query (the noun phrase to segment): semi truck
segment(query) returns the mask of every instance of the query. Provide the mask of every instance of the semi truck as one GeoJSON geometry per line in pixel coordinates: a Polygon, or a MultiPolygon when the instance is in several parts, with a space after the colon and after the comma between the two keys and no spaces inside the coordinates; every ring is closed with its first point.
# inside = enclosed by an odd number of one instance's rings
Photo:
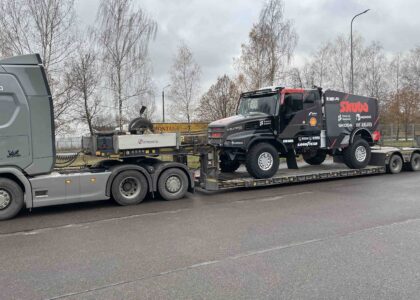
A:
{"type": "MultiPolygon", "coordinates": [[[[256,178],[243,171],[227,174],[224,167],[220,168],[219,164],[223,164],[224,148],[207,143],[207,137],[191,135],[183,138],[177,133],[153,133],[148,122],[140,118],[133,120],[126,132],[115,131],[99,133],[89,138],[88,152],[101,158],[97,163],[76,168],[58,167],[55,140],[54,112],[53,101],[46,74],[39,55],[35,54],[14,57],[0,60],[0,220],[13,219],[23,208],[30,209],[45,206],[112,199],[120,205],[137,205],[148,196],[153,197],[159,196],[165,200],[174,200],[183,198],[187,193],[199,189],[214,191],[241,187],[245,188],[250,187],[276,185],[346,177],[400,172],[404,167],[414,171],[420,170],[420,149],[416,148],[399,149],[395,148],[366,148],[371,154],[369,166],[357,169],[344,169],[341,163],[326,163],[322,166],[300,166],[300,169],[277,170],[271,178],[256,178]],[[187,159],[192,156],[199,156],[200,170],[191,170],[187,164],[187,159]],[[169,161],[160,160],[161,155],[172,157],[169,161]]],[[[214,127],[209,127],[208,136],[213,139],[214,127]]],[[[269,126],[268,121],[262,120],[262,126],[269,126]]],[[[293,160],[289,154],[289,164],[293,160]]],[[[334,156],[338,161],[342,156],[334,156]]]]}

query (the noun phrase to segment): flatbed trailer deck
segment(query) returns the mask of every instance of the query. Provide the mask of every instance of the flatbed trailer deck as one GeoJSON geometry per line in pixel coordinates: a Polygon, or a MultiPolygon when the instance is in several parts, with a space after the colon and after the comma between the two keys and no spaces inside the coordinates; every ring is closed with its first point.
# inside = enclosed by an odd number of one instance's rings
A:
{"type": "Polygon", "coordinates": [[[206,183],[202,188],[211,191],[224,190],[238,188],[250,188],[270,186],[278,186],[287,184],[302,183],[315,181],[328,180],[343,178],[381,174],[386,173],[386,166],[369,166],[363,169],[350,169],[342,164],[330,162],[326,162],[323,166],[309,166],[311,165],[301,166],[298,170],[280,169],[273,178],[263,179],[256,179],[252,177],[245,171],[241,171],[231,174],[220,174],[217,179],[208,179],[206,183]]]}
{"type": "Polygon", "coordinates": [[[360,176],[377,175],[387,173],[398,173],[403,170],[420,171],[420,148],[373,147],[370,165],[362,169],[350,169],[337,157],[332,160],[328,160],[324,164],[316,166],[308,165],[304,163],[299,163],[299,169],[289,169],[281,167],[273,177],[266,179],[257,179],[251,176],[241,167],[236,173],[221,173],[217,167],[217,154],[212,152],[209,156],[203,154],[200,159],[201,163],[200,173],[195,185],[204,190],[211,191],[216,191],[240,188],[251,188],[269,186],[278,186],[288,184],[347,178],[360,176]]]}

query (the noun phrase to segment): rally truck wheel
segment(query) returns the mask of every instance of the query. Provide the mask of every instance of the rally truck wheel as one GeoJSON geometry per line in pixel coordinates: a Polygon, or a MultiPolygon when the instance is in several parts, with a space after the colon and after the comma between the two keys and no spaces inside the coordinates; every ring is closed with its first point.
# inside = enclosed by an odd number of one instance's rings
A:
{"type": "Polygon", "coordinates": [[[0,178],[0,220],[5,220],[10,219],[16,216],[21,210],[24,204],[24,194],[20,186],[15,182],[9,179],[4,178],[0,178]]]}
{"type": "Polygon", "coordinates": [[[348,146],[344,151],[344,159],[345,163],[349,168],[354,169],[360,169],[365,168],[369,164],[371,157],[371,149],[368,142],[361,138],[356,138],[353,143],[348,146]]]}
{"type": "Polygon", "coordinates": [[[275,175],[278,170],[279,166],[279,156],[278,152],[276,148],[270,144],[266,143],[260,143],[255,145],[248,151],[246,159],[246,168],[249,174],[255,178],[260,179],[269,178],[275,175]]]}
{"type": "Polygon", "coordinates": [[[188,178],[184,171],[176,168],[172,168],[163,172],[159,178],[158,183],[158,191],[162,198],[169,201],[172,200],[177,200],[183,198],[186,194],[188,190],[189,182],[188,178]]]}
{"type": "Polygon", "coordinates": [[[322,151],[308,151],[310,152],[303,153],[303,155],[302,156],[305,162],[310,165],[320,165],[325,161],[327,154],[326,152],[322,151]]]}
{"type": "Polygon", "coordinates": [[[138,171],[124,171],[116,176],[112,184],[112,194],[113,198],[118,204],[123,206],[134,205],[141,203],[144,199],[146,195],[148,190],[148,186],[146,178],[138,171]]]}
{"type": "Polygon", "coordinates": [[[232,160],[226,155],[221,155],[220,157],[220,161],[219,165],[221,172],[226,173],[232,173],[236,171],[240,166],[240,162],[236,160],[232,160]]]}
{"type": "Polygon", "coordinates": [[[403,167],[403,159],[397,154],[393,154],[395,155],[392,155],[387,166],[387,171],[392,174],[396,174],[400,173],[403,167]]]}
{"type": "Polygon", "coordinates": [[[420,153],[413,153],[410,161],[409,168],[412,171],[420,171],[420,153]]]}

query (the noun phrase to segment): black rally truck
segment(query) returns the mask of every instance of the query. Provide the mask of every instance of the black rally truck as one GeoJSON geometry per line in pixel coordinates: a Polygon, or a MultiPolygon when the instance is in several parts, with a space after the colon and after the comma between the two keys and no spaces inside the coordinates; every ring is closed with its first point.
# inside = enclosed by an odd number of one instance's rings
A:
{"type": "Polygon", "coordinates": [[[376,130],[378,125],[378,104],[376,99],[330,90],[323,91],[319,88],[309,89],[274,87],[245,93],[241,95],[236,115],[231,117],[215,121],[209,125],[208,133],[209,143],[220,150],[220,168],[222,172],[234,172],[244,163],[249,174],[256,178],[270,178],[277,172],[280,161],[279,157],[285,157],[289,169],[297,169],[296,156],[301,154],[306,162],[311,165],[321,165],[328,154],[336,157],[344,162],[350,169],[360,169],[368,166],[371,156],[371,148],[379,138],[379,134],[376,130]]]}

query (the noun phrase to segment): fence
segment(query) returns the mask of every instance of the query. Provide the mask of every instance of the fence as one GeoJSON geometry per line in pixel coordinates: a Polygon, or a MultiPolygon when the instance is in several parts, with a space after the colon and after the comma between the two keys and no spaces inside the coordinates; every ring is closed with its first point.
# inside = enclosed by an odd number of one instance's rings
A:
{"type": "Polygon", "coordinates": [[[382,137],[383,143],[392,142],[405,142],[409,146],[410,142],[412,146],[420,145],[420,124],[409,124],[407,127],[403,124],[383,124],[380,126],[380,130],[382,137]]]}

